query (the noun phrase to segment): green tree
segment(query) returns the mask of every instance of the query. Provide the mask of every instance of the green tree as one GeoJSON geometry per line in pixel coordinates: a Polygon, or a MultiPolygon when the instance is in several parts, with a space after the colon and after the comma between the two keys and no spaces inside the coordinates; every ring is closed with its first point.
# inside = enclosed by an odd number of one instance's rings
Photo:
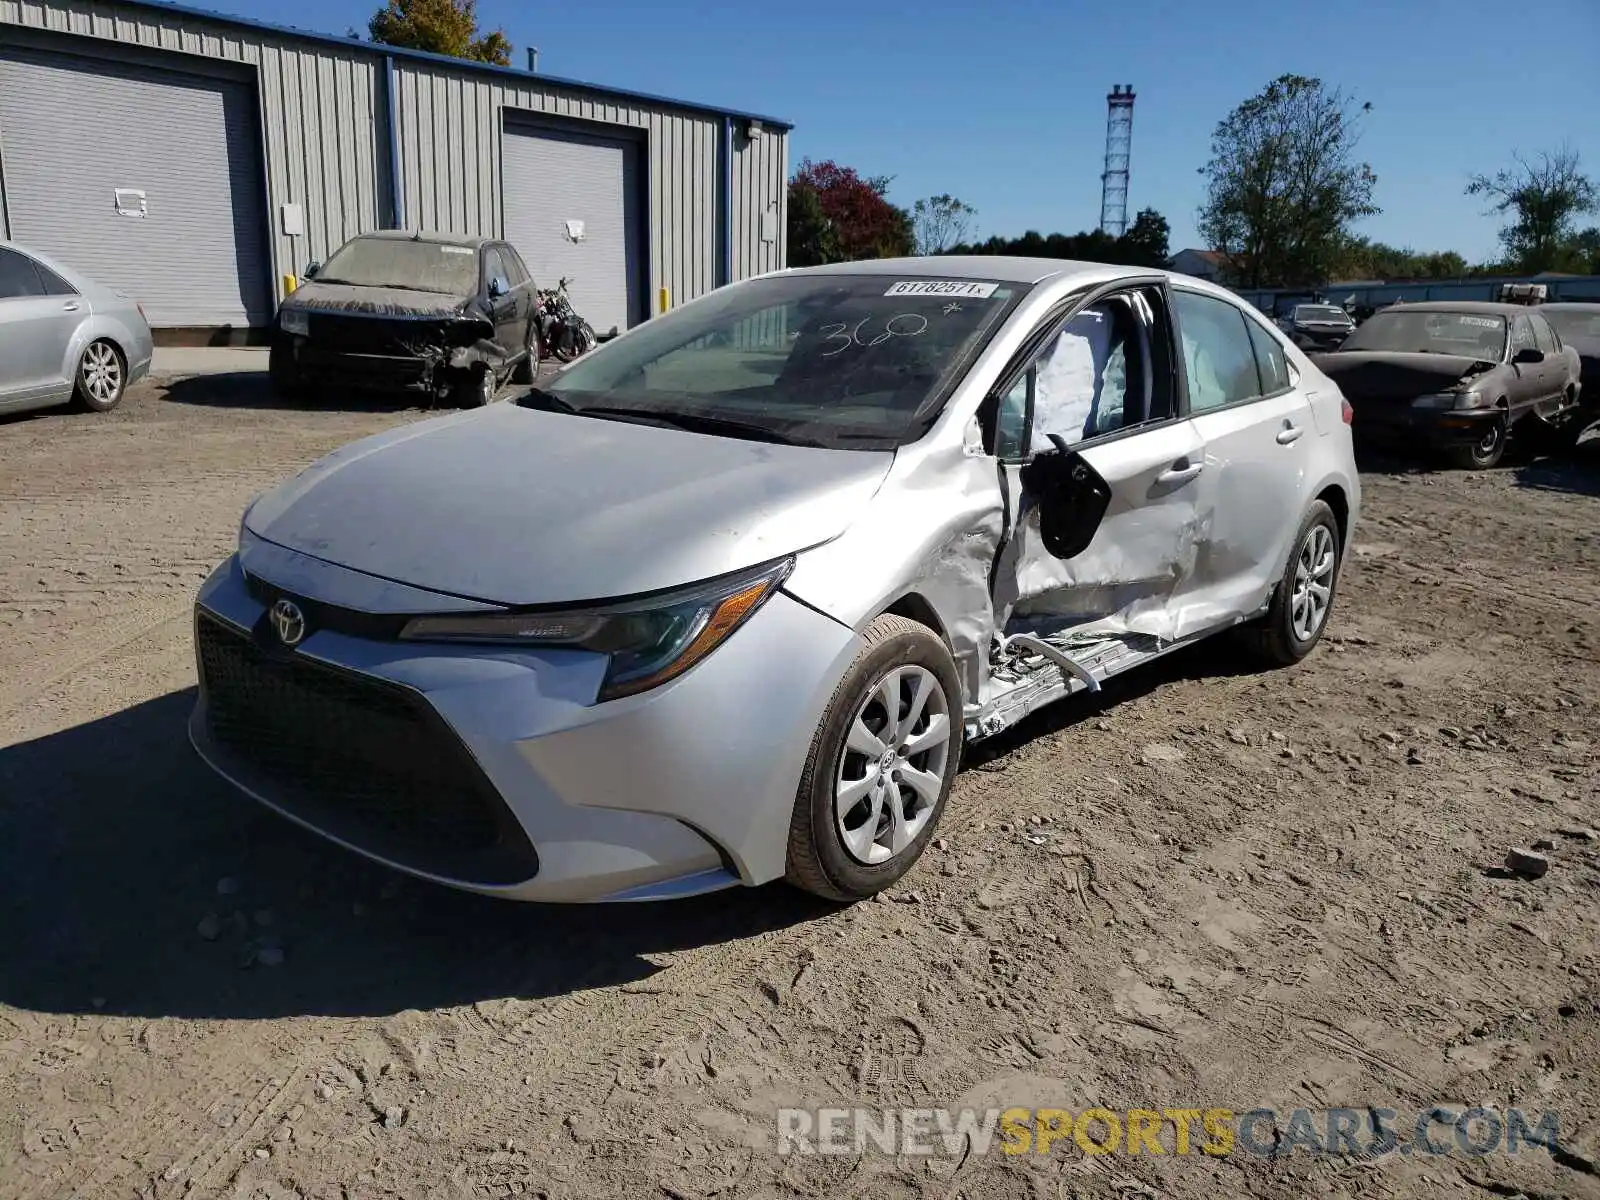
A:
{"type": "Polygon", "coordinates": [[[976,210],[948,193],[916,200],[911,209],[915,250],[918,255],[942,254],[952,245],[965,242],[970,234],[976,210]]]}
{"type": "Polygon", "coordinates": [[[1170,225],[1166,218],[1151,207],[1139,211],[1118,242],[1116,249],[1118,257],[1112,261],[1125,265],[1166,268],[1170,261],[1170,225]]]}
{"type": "Polygon", "coordinates": [[[837,236],[832,223],[823,209],[818,191],[814,186],[792,182],[789,189],[787,232],[787,265],[791,267],[817,266],[841,261],[837,236]]]}
{"type": "Polygon", "coordinates": [[[1577,217],[1600,210],[1600,195],[1591,179],[1583,173],[1578,153],[1565,146],[1556,151],[1542,151],[1532,163],[1518,153],[1513,155],[1514,165],[1491,176],[1473,175],[1466,188],[1467,195],[1482,196],[1491,202],[1489,212],[1510,218],[1498,234],[1513,270],[1530,273],[1560,269],[1573,252],[1577,217]]]}
{"type": "Polygon", "coordinates": [[[1355,237],[1348,240],[1336,261],[1331,277],[1346,279],[1441,279],[1463,277],[1469,273],[1469,267],[1463,256],[1453,251],[1417,252],[1409,248],[1399,248],[1362,237],[1355,237]]]}
{"type": "Polygon", "coordinates": [[[375,42],[504,66],[510,66],[512,45],[501,30],[479,33],[476,12],[476,0],[388,0],[387,6],[374,14],[369,22],[369,34],[375,42]]]}
{"type": "Polygon", "coordinates": [[[1236,108],[1214,128],[1209,162],[1199,171],[1207,180],[1207,195],[1198,215],[1198,227],[1208,245],[1223,253],[1240,277],[1235,281],[1250,287],[1303,285],[1325,282],[1336,265],[1353,223],[1380,211],[1372,201],[1376,178],[1368,165],[1356,159],[1360,118],[1371,109],[1370,103],[1357,106],[1350,97],[1316,79],[1287,73],[1236,108]]]}

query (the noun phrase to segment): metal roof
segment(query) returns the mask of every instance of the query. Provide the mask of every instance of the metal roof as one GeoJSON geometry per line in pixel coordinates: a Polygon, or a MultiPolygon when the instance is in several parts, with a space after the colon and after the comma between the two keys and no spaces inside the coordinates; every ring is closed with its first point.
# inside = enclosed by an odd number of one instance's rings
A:
{"type": "Polygon", "coordinates": [[[112,0],[113,4],[162,12],[339,47],[345,50],[358,49],[372,54],[448,67],[467,72],[500,76],[510,81],[532,83],[629,100],[650,105],[760,122],[764,126],[789,131],[794,123],[782,119],[739,110],[580,81],[423,51],[366,41],[356,37],[334,35],[230,15],[165,0],[112,0]]]}
{"type": "Polygon", "coordinates": [[[1527,313],[1531,309],[1544,306],[1502,302],[1478,301],[1460,301],[1444,299],[1410,301],[1398,301],[1386,307],[1390,310],[1401,309],[1408,311],[1421,311],[1468,314],[1495,315],[1506,317],[1527,313]]]}
{"type": "Polygon", "coordinates": [[[479,248],[486,244],[499,242],[504,239],[486,236],[460,234],[421,229],[388,229],[370,231],[355,235],[359,238],[404,241],[415,241],[464,247],[479,248]]]}
{"type": "Polygon", "coordinates": [[[1124,268],[1084,261],[1016,256],[964,255],[938,255],[853,261],[797,270],[817,273],[922,276],[959,280],[977,280],[1033,284],[1052,277],[1077,274],[1092,275],[1120,271],[1128,274],[1155,273],[1139,268],[1124,268]]]}

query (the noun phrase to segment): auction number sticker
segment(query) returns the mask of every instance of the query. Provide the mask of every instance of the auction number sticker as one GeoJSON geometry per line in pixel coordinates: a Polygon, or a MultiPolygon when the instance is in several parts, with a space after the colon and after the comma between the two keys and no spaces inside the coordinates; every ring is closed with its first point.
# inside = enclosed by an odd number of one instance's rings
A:
{"type": "Polygon", "coordinates": [[[924,296],[987,299],[993,295],[999,285],[991,282],[961,281],[903,281],[894,283],[883,295],[891,297],[924,296]]]}
{"type": "Polygon", "coordinates": [[[1471,326],[1498,330],[1500,326],[1499,318],[1472,316],[1463,316],[1459,318],[1461,324],[1471,326]]]}
{"type": "Polygon", "coordinates": [[[442,252],[449,254],[470,255],[475,253],[474,249],[470,247],[466,247],[449,245],[441,245],[440,248],[442,252]]]}

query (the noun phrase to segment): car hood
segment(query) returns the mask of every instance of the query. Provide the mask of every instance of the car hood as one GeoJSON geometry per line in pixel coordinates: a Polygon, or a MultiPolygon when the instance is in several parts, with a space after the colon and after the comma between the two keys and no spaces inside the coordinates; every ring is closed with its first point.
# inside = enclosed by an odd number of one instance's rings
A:
{"type": "Polygon", "coordinates": [[[1497,364],[1469,356],[1350,350],[1311,356],[1317,366],[1336,383],[1349,399],[1403,398],[1443,390],[1469,377],[1494,370],[1497,364]]]}
{"type": "Polygon", "coordinates": [[[607,599],[680,586],[767,561],[825,542],[841,533],[878,488],[894,458],[892,453],[787,446],[502,405],[420,422],[345,446],[255,501],[245,516],[248,530],[270,542],[361,572],[446,594],[508,605],[543,605],[607,599]]]}
{"type": "Polygon", "coordinates": [[[410,289],[357,286],[312,281],[302,284],[283,301],[285,309],[377,316],[448,317],[462,313],[469,305],[468,297],[410,289]]]}

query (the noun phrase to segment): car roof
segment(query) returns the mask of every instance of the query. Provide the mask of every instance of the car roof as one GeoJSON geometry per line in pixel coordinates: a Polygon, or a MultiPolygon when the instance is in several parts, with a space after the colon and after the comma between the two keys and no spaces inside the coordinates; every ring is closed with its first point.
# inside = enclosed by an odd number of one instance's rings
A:
{"type": "Polygon", "coordinates": [[[1414,302],[1397,302],[1388,306],[1385,311],[1397,310],[1485,315],[1494,315],[1509,317],[1529,312],[1532,308],[1541,307],[1502,302],[1474,301],[1418,301],[1414,302]]]}
{"type": "Polygon", "coordinates": [[[785,273],[800,274],[837,274],[895,276],[931,276],[948,279],[1032,284],[1056,277],[1113,273],[1139,273],[1140,269],[1084,261],[1014,256],[965,255],[931,255],[925,256],[861,260],[795,269],[785,273]]]}
{"type": "Polygon", "coordinates": [[[1592,310],[1600,311],[1600,299],[1586,301],[1560,301],[1543,303],[1535,307],[1541,309],[1553,309],[1563,311],[1592,310]]]}
{"type": "Polygon", "coordinates": [[[497,238],[424,230],[375,230],[356,235],[360,239],[396,240],[415,241],[457,246],[476,249],[488,244],[497,243],[501,240],[497,238]]]}

